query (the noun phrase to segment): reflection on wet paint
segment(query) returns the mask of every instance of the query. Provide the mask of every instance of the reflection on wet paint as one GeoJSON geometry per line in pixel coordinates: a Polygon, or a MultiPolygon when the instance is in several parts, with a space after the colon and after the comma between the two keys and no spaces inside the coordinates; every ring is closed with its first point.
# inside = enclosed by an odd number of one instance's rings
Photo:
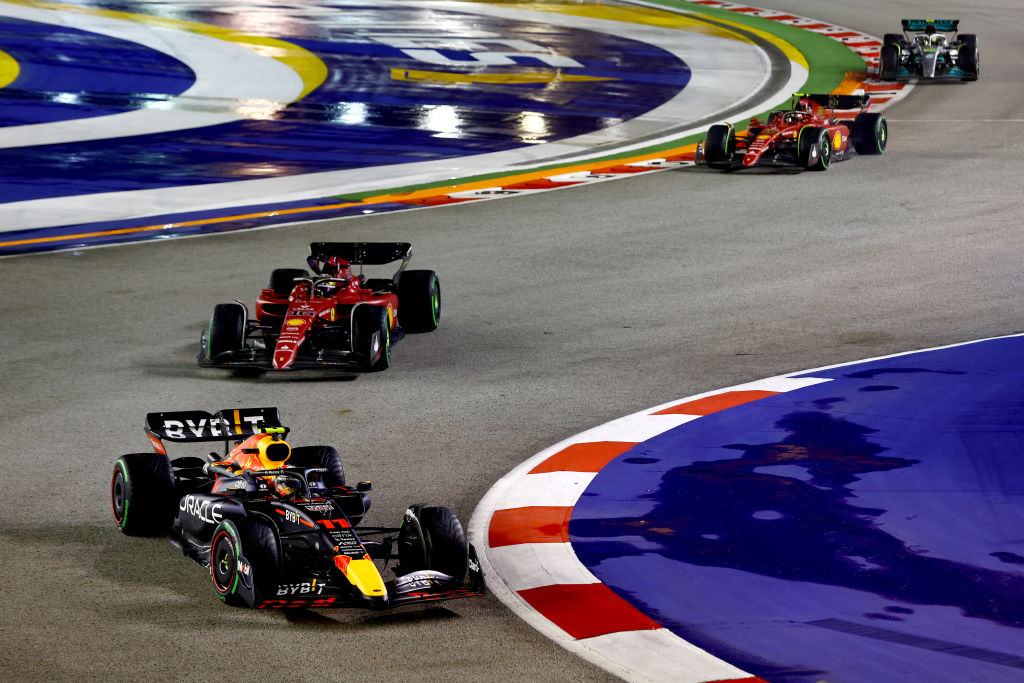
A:
{"type": "MultiPolygon", "coordinates": [[[[58,41],[72,51],[95,45],[109,57],[102,61],[90,51],[69,63],[89,77],[88,87],[57,88],[23,73],[0,97],[18,98],[17,108],[4,108],[8,126],[139,109],[222,112],[243,119],[235,123],[94,142],[74,142],[4,150],[12,172],[0,185],[0,202],[214,183],[442,159],[501,151],[573,137],[621,123],[650,110],[675,96],[689,81],[690,71],[678,58],[657,47],[603,33],[417,6],[380,8],[330,3],[286,7],[271,3],[247,3],[243,11],[202,3],[82,2],[90,11],[147,14],[157,19],[206,25],[277,38],[302,48],[322,62],[327,72],[322,84],[295,102],[179,97],[193,76],[184,65],[139,44],[129,50],[111,37],[65,30],[58,41]],[[133,71],[136,62],[146,62],[149,70],[133,71]]],[[[50,72],[48,63],[33,64],[26,53],[33,41],[25,39],[25,55],[11,54],[23,67],[30,63],[44,81],[50,72]]]]}

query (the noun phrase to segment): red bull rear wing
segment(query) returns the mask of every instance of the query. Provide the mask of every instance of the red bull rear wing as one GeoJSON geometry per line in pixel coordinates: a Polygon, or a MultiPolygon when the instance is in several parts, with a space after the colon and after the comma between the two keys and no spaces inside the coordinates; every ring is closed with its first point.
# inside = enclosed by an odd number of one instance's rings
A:
{"type": "Polygon", "coordinates": [[[182,442],[228,441],[242,439],[252,435],[274,429],[282,429],[287,433],[281,422],[278,407],[265,407],[261,408],[243,408],[222,410],[212,414],[203,411],[149,412],[146,417],[146,432],[155,439],[182,442]]]}

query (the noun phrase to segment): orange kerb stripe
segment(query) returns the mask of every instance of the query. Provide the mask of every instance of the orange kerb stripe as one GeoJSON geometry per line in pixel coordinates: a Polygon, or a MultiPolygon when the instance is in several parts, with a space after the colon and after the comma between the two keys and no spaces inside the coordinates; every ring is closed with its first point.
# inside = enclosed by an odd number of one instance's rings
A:
{"type": "Polygon", "coordinates": [[[567,527],[572,513],[573,507],[558,507],[536,506],[498,510],[493,513],[488,530],[488,543],[491,548],[526,543],[568,543],[567,527]]]}
{"type": "Polygon", "coordinates": [[[530,474],[564,471],[577,472],[598,472],[612,460],[637,444],[631,442],[600,441],[602,442],[579,443],[571,445],[546,459],[531,470],[530,474]]]}
{"type": "Polygon", "coordinates": [[[672,406],[651,414],[658,415],[682,414],[689,415],[705,415],[775,395],[780,392],[775,392],[759,390],[745,390],[741,391],[731,391],[672,406]]]}
{"type": "MultiPolygon", "coordinates": [[[[601,166],[597,163],[591,163],[513,175],[501,178],[407,192],[380,195],[367,198],[361,201],[302,208],[283,209],[254,213],[128,228],[87,232],[69,235],[0,242],[0,247],[78,240],[91,237],[118,235],[228,222],[238,220],[296,214],[311,213],[362,205],[367,206],[383,203],[425,203],[416,200],[435,198],[446,198],[448,194],[459,191],[466,191],[496,187],[509,183],[526,182],[574,172],[586,171],[601,166]]],[[[619,165],[661,158],[694,150],[696,145],[692,144],[681,147],[619,160],[619,165]]],[[[443,204],[461,200],[442,200],[437,202],[443,204]]]]}
{"type": "Polygon", "coordinates": [[[661,629],[661,625],[651,619],[603,584],[573,584],[551,585],[521,590],[517,593],[537,611],[575,639],[588,638],[618,632],[661,629]]]}

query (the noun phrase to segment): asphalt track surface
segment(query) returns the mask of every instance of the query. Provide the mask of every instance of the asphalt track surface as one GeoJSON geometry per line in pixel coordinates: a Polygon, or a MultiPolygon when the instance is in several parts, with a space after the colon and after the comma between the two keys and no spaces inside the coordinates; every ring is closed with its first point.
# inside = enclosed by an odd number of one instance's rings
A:
{"type": "Polygon", "coordinates": [[[1021,300],[1019,170],[1022,99],[1017,31],[1024,9],[1010,2],[763,2],[758,3],[882,35],[910,15],[958,17],[981,37],[982,77],[976,84],[926,85],[889,110],[890,146],[883,158],[857,158],[821,174],[756,172],[725,175],[690,168],[508,200],[261,231],[5,260],[0,267],[4,343],[0,405],[5,471],[1,672],[5,679],[207,679],[233,676],[264,680],[302,676],[330,679],[602,681],[611,677],[551,643],[489,597],[385,614],[338,612],[283,614],[228,609],[215,602],[206,573],[162,540],[128,539],[112,527],[106,491],[112,462],[119,454],[148,448],[140,426],[146,410],[279,405],[297,443],[335,443],[341,449],[350,476],[376,482],[372,521],[396,522],[405,504],[422,499],[449,505],[466,521],[492,482],[528,456],[582,429],[675,398],[806,368],[1019,331],[1024,314],[1021,300]],[[415,265],[438,270],[445,296],[441,329],[397,345],[392,371],[351,381],[301,378],[245,379],[194,368],[195,340],[215,301],[253,297],[272,267],[302,264],[306,242],[331,239],[411,240],[415,265]]]}

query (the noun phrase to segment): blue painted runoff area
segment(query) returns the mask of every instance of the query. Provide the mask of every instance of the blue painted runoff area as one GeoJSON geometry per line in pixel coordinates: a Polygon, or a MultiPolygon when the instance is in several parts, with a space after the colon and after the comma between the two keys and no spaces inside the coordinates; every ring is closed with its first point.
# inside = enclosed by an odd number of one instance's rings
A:
{"type": "MultiPolygon", "coordinates": [[[[0,88],[0,127],[42,123],[109,115],[163,103],[188,89],[194,82],[194,74],[188,67],[171,56],[137,43],[67,27],[21,20],[0,16],[0,48],[18,63],[19,74],[6,88],[0,88]]],[[[5,180],[12,169],[5,164],[5,180]]]]}
{"type": "Polygon", "coordinates": [[[600,471],[576,506],[568,529],[575,552],[595,576],[654,619],[707,651],[773,683],[864,681],[1024,681],[1024,393],[1024,337],[1012,336],[853,364],[804,375],[832,380],[706,415],[635,446],[600,471]]]}

